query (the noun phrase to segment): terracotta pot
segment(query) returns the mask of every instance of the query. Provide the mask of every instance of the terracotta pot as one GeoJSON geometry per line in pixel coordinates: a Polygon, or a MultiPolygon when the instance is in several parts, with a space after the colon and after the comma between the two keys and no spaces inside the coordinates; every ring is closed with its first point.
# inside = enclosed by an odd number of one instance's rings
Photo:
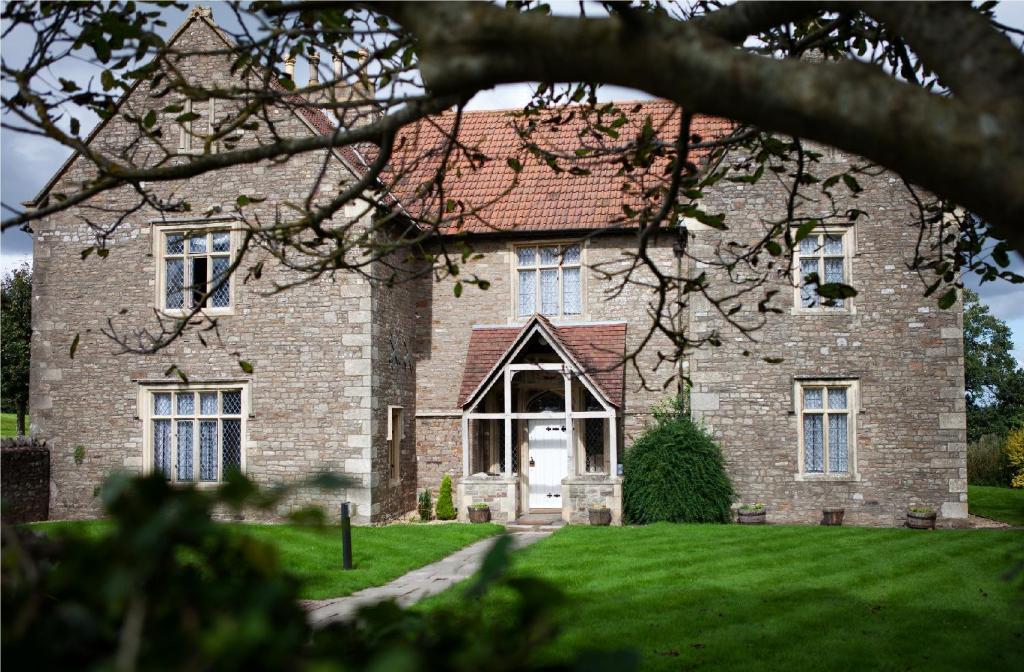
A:
{"type": "Polygon", "coordinates": [[[607,508],[588,508],[589,524],[595,526],[607,526],[611,524],[611,510],[607,508]]]}
{"type": "Polygon", "coordinates": [[[832,526],[842,526],[845,510],[846,509],[839,507],[826,507],[822,509],[823,519],[822,517],[821,525],[832,526]]]}
{"type": "Polygon", "coordinates": [[[484,508],[474,507],[470,506],[468,509],[469,522],[474,523],[486,523],[491,521],[491,511],[489,507],[484,508]]]}
{"type": "Polygon", "coordinates": [[[914,529],[935,529],[936,518],[937,516],[936,512],[919,512],[907,511],[906,527],[914,529]]]}
{"type": "Polygon", "coordinates": [[[746,511],[738,510],[738,523],[749,525],[758,525],[766,523],[766,509],[759,509],[761,510],[746,511]]]}

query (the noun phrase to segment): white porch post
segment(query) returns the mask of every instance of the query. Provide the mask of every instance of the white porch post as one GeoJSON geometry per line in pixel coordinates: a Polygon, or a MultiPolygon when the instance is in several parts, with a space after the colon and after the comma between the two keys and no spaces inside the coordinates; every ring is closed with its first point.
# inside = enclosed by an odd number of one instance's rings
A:
{"type": "Polygon", "coordinates": [[[616,416],[614,413],[609,416],[609,448],[610,458],[609,475],[614,478],[619,474],[617,469],[618,461],[617,430],[616,416]]]}
{"type": "Polygon", "coordinates": [[[564,385],[564,422],[566,429],[567,458],[569,462],[567,474],[571,479],[577,475],[576,452],[573,437],[572,396],[572,379],[571,372],[567,371],[563,373],[564,385]]]}
{"type": "Polygon", "coordinates": [[[511,389],[512,373],[506,365],[503,373],[504,375],[504,443],[505,465],[505,474],[506,478],[511,478],[512,472],[512,420],[511,416],[512,408],[512,400],[511,389]]]}
{"type": "Polygon", "coordinates": [[[462,432],[463,464],[463,478],[464,478],[470,475],[470,451],[469,428],[469,419],[464,412],[461,422],[462,432]]]}

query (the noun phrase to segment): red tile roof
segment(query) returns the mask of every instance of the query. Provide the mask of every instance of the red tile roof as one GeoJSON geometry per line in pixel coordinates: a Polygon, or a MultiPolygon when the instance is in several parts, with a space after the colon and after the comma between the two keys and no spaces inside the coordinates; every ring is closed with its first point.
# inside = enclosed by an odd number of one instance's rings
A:
{"type": "MultiPolygon", "coordinates": [[[[617,129],[618,139],[584,133],[585,123],[569,107],[545,113],[543,120],[559,114],[570,119],[563,124],[540,124],[529,138],[545,150],[569,155],[570,159],[558,159],[563,172],[557,172],[525,149],[519,130],[526,121],[513,110],[463,112],[457,137],[466,149],[450,153],[442,194],[433,182],[444,155],[446,140],[456,122],[453,111],[421,121],[404,129],[398,138],[389,172],[384,179],[403,206],[417,217],[436,215],[452,200],[458,212],[467,213],[462,224],[444,229],[446,233],[466,232],[571,230],[607,228],[623,218],[623,204],[637,205],[639,191],[666,181],[667,159],[656,159],[649,168],[625,171],[615,156],[573,158],[576,150],[584,146],[616,148],[636,139],[648,115],[658,140],[667,143],[674,142],[678,127],[680,110],[674,103],[659,100],[617,104],[629,120],[617,129]],[[518,173],[509,165],[509,157],[518,160],[522,167],[518,173]],[[626,181],[631,182],[631,193],[622,191],[626,181]],[[590,174],[571,174],[573,168],[590,174]]],[[[690,132],[704,141],[725,135],[735,127],[731,121],[697,114],[690,132]]],[[[708,149],[694,151],[692,159],[697,164],[707,157],[708,149]]]]}
{"type": "Polygon", "coordinates": [[[545,332],[574,358],[587,377],[605,396],[614,405],[622,407],[624,390],[625,323],[611,323],[557,326],[538,314],[523,327],[474,327],[471,334],[459,398],[459,406],[466,406],[473,394],[525,332],[540,322],[545,332]]]}

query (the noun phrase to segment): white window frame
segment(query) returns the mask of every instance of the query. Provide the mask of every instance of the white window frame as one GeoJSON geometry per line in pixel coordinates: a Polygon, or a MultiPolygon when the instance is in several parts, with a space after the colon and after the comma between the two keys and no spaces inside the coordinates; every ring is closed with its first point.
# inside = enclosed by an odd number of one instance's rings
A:
{"type": "Polygon", "coordinates": [[[405,435],[404,427],[405,417],[403,406],[388,405],[387,410],[387,451],[386,472],[388,480],[393,483],[398,482],[401,476],[401,445],[405,435]]]}
{"type": "Polygon", "coordinates": [[[587,245],[581,240],[541,240],[510,244],[510,282],[512,291],[511,310],[512,322],[524,322],[534,315],[519,315],[519,271],[532,267],[519,267],[518,250],[525,248],[537,248],[536,263],[532,268],[536,271],[535,292],[535,300],[536,314],[540,314],[541,296],[541,288],[540,277],[542,269],[558,269],[558,298],[559,310],[557,314],[544,315],[547,319],[558,320],[585,320],[587,309],[587,245]],[[567,314],[564,311],[563,268],[580,268],[580,312],[567,314]],[[558,265],[542,264],[540,260],[540,251],[542,247],[560,247],[558,265]],[[578,264],[564,264],[564,248],[577,245],[580,249],[580,260],[578,264]]]}
{"type": "MultiPolygon", "coordinates": [[[[819,315],[828,314],[856,313],[855,297],[845,298],[842,306],[825,306],[820,304],[813,307],[803,307],[802,297],[803,277],[800,258],[800,243],[797,243],[792,255],[792,265],[791,269],[794,289],[792,314],[798,314],[819,315]]],[[[844,284],[852,286],[853,282],[852,270],[853,266],[852,261],[856,253],[856,243],[853,226],[821,226],[813,229],[807,236],[838,236],[842,238],[843,252],[843,264],[844,284]]],[[[824,281],[824,257],[833,255],[824,255],[822,250],[815,257],[819,260],[818,267],[819,279],[824,281]]]]}
{"type": "MultiPolygon", "coordinates": [[[[185,264],[186,282],[183,308],[167,308],[166,303],[166,252],[166,241],[169,234],[181,233],[187,237],[191,237],[225,231],[229,232],[229,264],[234,263],[240,242],[240,232],[237,226],[237,219],[231,217],[213,219],[152,222],[151,230],[156,276],[155,308],[161,313],[170,316],[188,315],[193,309],[189,307],[188,270],[188,263],[185,264]]],[[[215,307],[209,304],[201,309],[203,314],[214,316],[219,315],[231,315],[235,313],[237,290],[236,276],[232,274],[229,289],[229,305],[225,307],[215,307]]],[[[208,244],[208,251],[203,255],[208,258],[212,256],[225,256],[221,254],[214,255],[208,244]]],[[[212,278],[212,261],[208,267],[208,279],[212,278]]],[[[190,255],[185,254],[183,258],[187,259],[190,255]]],[[[188,244],[187,239],[185,245],[187,251],[188,244]]]]}
{"type": "MultiPolygon", "coordinates": [[[[153,420],[158,419],[170,419],[172,428],[172,445],[176,447],[177,417],[177,401],[173,394],[179,392],[190,392],[196,395],[196,404],[200,403],[198,393],[207,392],[241,391],[240,424],[240,469],[243,474],[247,472],[247,456],[250,446],[248,440],[248,420],[251,414],[251,394],[249,381],[213,381],[198,383],[145,383],[139,385],[137,417],[141,420],[143,429],[142,474],[155,473],[153,420]],[[154,412],[155,396],[159,393],[172,393],[172,416],[157,416],[154,412]]],[[[177,481],[177,469],[172,466],[172,476],[169,482],[173,484],[189,484],[201,487],[215,487],[223,483],[222,449],[218,450],[218,481],[199,481],[198,439],[193,440],[193,480],[177,481]]],[[[203,419],[236,419],[234,415],[225,416],[219,407],[216,415],[200,416],[198,409],[193,417],[196,421],[203,419]]],[[[219,448],[222,435],[218,434],[219,448]]],[[[222,399],[218,394],[218,405],[222,399]]]]}
{"type": "Polygon", "coordinates": [[[861,481],[857,460],[857,435],[858,417],[860,410],[860,396],[859,379],[825,378],[822,379],[803,379],[795,380],[793,386],[793,407],[796,418],[798,441],[797,460],[798,468],[794,478],[798,481],[812,481],[816,480],[835,481],[861,481]],[[828,401],[827,388],[845,388],[847,392],[847,408],[840,412],[847,414],[847,461],[848,471],[839,473],[828,471],[829,463],[828,401]],[[804,390],[810,388],[824,388],[822,409],[811,409],[810,413],[823,414],[823,472],[805,472],[804,401],[804,390]]]}

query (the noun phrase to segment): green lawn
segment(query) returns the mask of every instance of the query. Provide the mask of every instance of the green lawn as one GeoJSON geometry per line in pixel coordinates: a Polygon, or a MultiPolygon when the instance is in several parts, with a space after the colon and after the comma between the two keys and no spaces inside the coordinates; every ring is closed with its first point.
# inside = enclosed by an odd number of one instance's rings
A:
{"type": "MultiPolygon", "coordinates": [[[[363,588],[384,584],[412,570],[440,559],[471,543],[496,533],[504,528],[498,525],[441,524],[437,525],[392,525],[384,527],[352,527],[352,534],[354,570],[348,571],[341,570],[341,539],[339,527],[314,528],[294,525],[230,524],[238,530],[276,546],[286,569],[303,582],[301,597],[305,599],[322,599],[346,595],[363,588]]],[[[110,529],[107,521],[69,521],[34,524],[37,529],[52,530],[68,530],[87,535],[101,535],[110,529]]]]}
{"type": "Polygon", "coordinates": [[[969,485],[968,490],[969,513],[1005,522],[1013,525],[1024,526],[1024,489],[1013,489],[1005,487],[983,486],[969,485]]]}
{"type": "MultiPolygon", "coordinates": [[[[17,435],[17,417],[15,413],[0,413],[0,437],[12,437],[17,435]]],[[[29,417],[26,415],[26,428],[28,427],[29,417]]]]}
{"type": "MultiPolygon", "coordinates": [[[[922,531],[889,529],[772,526],[656,525],[628,528],[568,527],[516,555],[515,572],[546,578],[569,595],[561,617],[565,630],[550,652],[555,656],[586,647],[631,648],[641,654],[645,670],[980,670],[1012,669],[1019,665],[1024,629],[1020,578],[1014,586],[1002,577],[1016,558],[1024,558],[1024,532],[1001,530],[922,531]]],[[[498,619],[508,610],[507,594],[488,595],[487,615],[498,619]]],[[[424,610],[463,599],[458,586],[421,605],[424,610]]]]}

